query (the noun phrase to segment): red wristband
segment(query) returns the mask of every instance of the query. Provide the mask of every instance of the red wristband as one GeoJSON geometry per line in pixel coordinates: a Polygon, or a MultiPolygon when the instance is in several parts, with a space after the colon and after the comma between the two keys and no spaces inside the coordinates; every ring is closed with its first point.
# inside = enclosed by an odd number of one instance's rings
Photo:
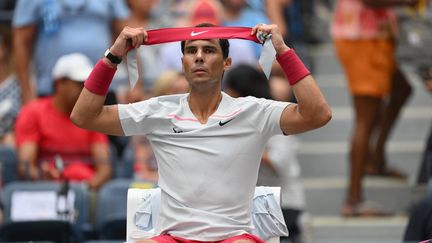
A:
{"type": "Polygon", "coordinates": [[[94,67],[88,78],[84,84],[85,87],[90,91],[98,95],[105,96],[108,92],[108,90],[113,78],[116,71],[116,69],[104,63],[102,59],[100,59],[94,67]]]}
{"type": "Polygon", "coordinates": [[[310,72],[305,66],[296,53],[293,49],[291,49],[276,57],[277,60],[281,66],[287,78],[290,85],[294,85],[308,75],[310,75],[310,72]]]}

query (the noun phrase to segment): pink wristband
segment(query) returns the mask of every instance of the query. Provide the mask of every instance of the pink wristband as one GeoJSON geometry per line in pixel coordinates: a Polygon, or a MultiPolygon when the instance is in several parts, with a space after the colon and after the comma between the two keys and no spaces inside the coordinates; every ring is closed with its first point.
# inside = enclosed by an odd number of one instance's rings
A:
{"type": "Polygon", "coordinates": [[[296,53],[293,49],[291,49],[282,54],[277,56],[277,60],[281,66],[287,78],[290,85],[294,85],[308,75],[310,75],[310,72],[305,66],[296,53]]]}
{"type": "Polygon", "coordinates": [[[85,81],[84,86],[90,91],[98,95],[105,96],[107,95],[109,87],[111,83],[115,73],[117,69],[111,67],[105,63],[104,63],[102,59],[100,59],[94,67],[87,80],[85,81]]]}

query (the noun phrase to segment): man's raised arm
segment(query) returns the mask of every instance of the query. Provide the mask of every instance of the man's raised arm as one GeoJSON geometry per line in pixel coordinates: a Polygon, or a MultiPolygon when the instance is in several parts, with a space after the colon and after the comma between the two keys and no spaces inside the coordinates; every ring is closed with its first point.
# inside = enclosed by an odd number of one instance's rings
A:
{"type": "MultiPolygon", "coordinates": [[[[104,103],[108,89],[117,68],[117,64],[104,57],[96,64],[92,72],[84,85],[84,87],[75,105],[71,114],[71,119],[74,124],[82,128],[99,132],[112,135],[124,135],[119,118],[117,105],[104,106],[104,103]]],[[[147,37],[147,32],[142,28],[135,28],[125,27],[119,35],[114,43],[109,50],[113,57],[122,58],[131,47],[139,47],[147,37]]]]}
{"type": "Polygon", "coordinates": [[[261,24],[254,27],[251,34],[255,34],[258,30],[272,35],[271,40],[277,54],[277,59],[282,68],[283,69],[296,97],[298,104],[289,105],[284,110],[281,116],[280,124],[282,131],[286,134],[294,134],[303,132],[318,128],[326,124],[332,118],[331,110],[318,86],[308,70],[297,56],[295,52],[284,43],[283,38],[277,26],[275,25],[265,25],[261,24]]]}

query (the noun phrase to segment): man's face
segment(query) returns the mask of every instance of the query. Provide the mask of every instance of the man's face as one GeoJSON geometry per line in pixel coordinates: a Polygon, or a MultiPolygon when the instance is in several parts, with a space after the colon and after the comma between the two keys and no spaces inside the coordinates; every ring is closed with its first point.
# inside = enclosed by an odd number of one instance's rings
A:
{"type": "Polygon", "coordinates": [[[220,82],[224,71],[231,65],[231,59],[227,57],[224,61],[221,47],[218,39],[212,39],[208,40],[200,40],[186,41],[182,61],[185,76],[192,87],[203,83],[216,82],[220,82]]]}
{"type": "Polygon", "coordinates": [[[67,80],[59,80],[56,89],[56,93],[54,94],[61,96],[65,106],[70,108],[70,112],[72,109],[76,102],[80,94],[82,89],[84,86],[84,82],[80,82],[69,80],[65,79],[67,80]]]}

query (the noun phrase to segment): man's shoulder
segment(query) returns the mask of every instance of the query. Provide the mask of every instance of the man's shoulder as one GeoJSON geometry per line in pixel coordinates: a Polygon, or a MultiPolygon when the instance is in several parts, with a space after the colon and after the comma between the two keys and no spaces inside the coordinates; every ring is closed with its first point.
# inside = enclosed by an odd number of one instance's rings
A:
{"type": "Polygon", "coordinates": [[[123,110],[123,109],[130,110],[128,109],[141,110],[142,108],[153,110],[158,110],[163,107],[168,108],[173,108],[178,107],[181,103],[183,99],[186,99],[187,95],[188,94],[178,94],[174,95],[169,95],[153,97],[149,99],[134,103],[120,105],[119,108],[123,110]]]}
{"type": "Polygon", "coordinates": [[[158,104],[161,106],[176,106],[180,105],[181,101],[186,98],[188,94],[176,94],[172,95],[165,95],[161,96],[153,97],[146,101],[143,102],[148,102],[151,104],[158,104]]]}
{"type": "Polygon", "coordinates": [[[253,96],[246,96],[248,97],[244,97],[232,98],[232,102],[238,105],[243,106],[256,106],[266,102],[273,102],[272,100],[268,100],[263,98],[257,98],[253,96]]]}
{"type": "Polygon", "coordinates": [[[154,99],[155,99],[161,102],[173,102],[177,103],[181,101],[180,100],[188,96],[187,92],[182,94],[165,95],[161,96],[151,98],[154,99]]]}
{"type": "Polygon", "coordinates": [[[283,108],[290,104],[289,102],[285,102],[272,100],[271,99],[259,98],[251,96],[246,96],[248,97],[231,98],[234,100],[232,102],[237,106],[245,110],[253,111],[257,112],[263,109],[267,109],[270,108],[270,109],[279,107],[283,108]]]}

